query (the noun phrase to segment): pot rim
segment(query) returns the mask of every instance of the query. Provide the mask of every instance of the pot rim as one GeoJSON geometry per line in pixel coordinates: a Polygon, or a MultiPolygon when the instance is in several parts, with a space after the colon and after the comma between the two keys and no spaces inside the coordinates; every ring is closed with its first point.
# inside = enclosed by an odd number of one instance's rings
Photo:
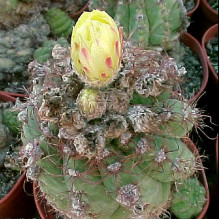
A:
{"type": "Polygon", "coordinates": [[[189,17],[193,17],[192,16],[194,13],[198,8],[200,4],[200,0],[195,0],[195,4],[196,3],[194,8],[191,10],[187,12],[187,16],[189,17]]]}
{"type": "Polygon", "coordinates": [[[211,6],[208,2],[207,0],[201,0],[200,2],[200,6],[202,10],[203,11],[205,16],[211,21],[214,23],[218,23],[218,11],[217,11],[211,7],[211,6]]]}
{"type": "Polygon", "coordinates": [[[214,14],[218,16],[218,12],[214,9],[212,8],[210,4],[209,4],[207,0],[201,0],[202,5],[203,5],[210,11],[214,14]]]}
{"type": "Polygon", "coordinates": [[[212,26],[206,30],[202,38],[202,48],[207,61],[209,67],[214,79],[215,80],[218,82],[218,76],[214,68],[211,63],[210,58],[209,60],[208,55],[206,49],[206,43],[208,42],[216,36],[217,33],[218,35],[218,24],[216,24],[212,26]]]}
{"type": "Polygon", "coordinates": [[[19,177],[17,181],[9,192],[1,199],[0,200],[0,205],[7,201],[8,200],[10,196],[12,196],[15,191],[16,191],[18,187],[22,186],[23,188],[23,182],[24,182],[26,178],[26,174],[27,173],[23,172],[20,177],[19,177]]]}
{"type": "Polygon", "coordinates": [[[193,51],[199,58],[199,60],[203,68],[202,73],[203,75],[202,84],[198,92],[191,98],[190,98],[189,102],[191,103],[197,100],[199,100],[198,99],[204,91],[207,85],[209,77],[209,73],[208,66],[205,54],[202,48],[202,47],[196,38],[191,35],[190,33],[186,32],[181,35],[181,41],[193,51]]]}

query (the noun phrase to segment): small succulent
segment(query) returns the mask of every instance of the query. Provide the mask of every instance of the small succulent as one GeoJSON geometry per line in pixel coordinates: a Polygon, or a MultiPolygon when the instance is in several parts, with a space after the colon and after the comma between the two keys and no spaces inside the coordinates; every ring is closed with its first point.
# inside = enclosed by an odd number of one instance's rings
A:
{"type": "Polygon", "coordinates": [[[177,191],[174,192],[173,195],[171,210],[179,219],[185,219],[197,217],[202,209],[201,209],[204,204],[205,204],[206,200],[205,193],[205,189],[196,178],[189,178],[183,184],[181,183],[180,182],[177,186],[177,191]]]}
{"type": "Polygon", "coordinates": [[[55,8],[50,8],[45,14],[45,18],[51,29],[51,31],[55,36],[62,37],[67,37],[71,34],[74,23],[75,24],[73,20],[68,16],[66,12],[62,11],[61,9],[55,8]]]}
{"type": "MultiPolygon", "coordinates": [[[[66,218],[89,219],[93,218],[124,219],[138,218],[153,219],[166,215],[173,202],[174,187],[177,182],[185,182],[197,172],[199,165],[197,158],[188,148],[186,144],[182,141],[194,127],[198,127],[202,122],[199,110],[184,97],[180,88],[181,77],[185,72],[184,68],[178,68],[176,62],[165,53],[153,50],[149,50],[133,45],[132,41],[123,41],[121,32],[111,17],[105,12],[95,10],[82,14],[72,33],[71,50],[56,44],[52,51],[52,58],[42,65],[34,61],[28,64],[28,69],[33,79],[29,98],[25,104],[17,105],[21,110],[18,116],[22,124],[22,143],[21,156],[25,163],[27,178],[36,182],[43,196],[52,207],[56,213],[66,218]]],[[[203,203],[198,208],[202,209],[203,203]]]]}
{"type": "Polygon", "coordinates": [[[50,40],[44,41],[43,46],[39,48],[34,51],[33,57],[38,63],[42,64],[46,62],[47,61],[52,58],[52,50],[55,45],[58,44],[63,47],[69,47],[69,43],[68,42],[64,37],[61,37],[56,40],[50,40]]]}

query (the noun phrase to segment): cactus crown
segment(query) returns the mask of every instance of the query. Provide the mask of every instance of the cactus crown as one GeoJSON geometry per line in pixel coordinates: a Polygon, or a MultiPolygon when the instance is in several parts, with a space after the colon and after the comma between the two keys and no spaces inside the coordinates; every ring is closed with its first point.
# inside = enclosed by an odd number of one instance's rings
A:
{"type": "MultiPolygon", "coordinates": [[[[18,116],[22,122],[22,137],[23,145],[21,153],[24,160],[26,160],[27,178],[37,182],[41,192],[55,211],[67,218],[107,218],[111,219],[144,218],[156,218],[166,213],[171,204],[172,193],[172,186],[175,181],[187,179],[195,173],[197,169],[196,157],[180,139],[185,137],[199,121],[199,111],[184,98],[180,88],[180,76],[186,72],[184,68],[178,69],[174,60],[161,52],[135,47],[130,41],[124,42],[123,57],[120,71],[107,85],[94,87],[78,75],[72,64],[70,50],[57,45],[53,48],[52,58],[44,64],[40,64],[34,61],[29,64],[28,69],[33,78],[32,91],[26,104],[20,106],[22,110],[18,116]]],[[[77,52],[73,47],[71,53],[77,52]]]]}

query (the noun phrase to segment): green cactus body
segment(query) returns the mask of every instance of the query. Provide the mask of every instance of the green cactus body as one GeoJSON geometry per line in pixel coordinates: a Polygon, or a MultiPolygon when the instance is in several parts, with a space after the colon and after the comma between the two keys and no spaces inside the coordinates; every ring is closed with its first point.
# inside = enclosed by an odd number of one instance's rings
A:
{"type": "Polygon", "coordinates": [[[129,4],[130,15],[129,30],[129,34],[134,43],[142,47],[147,48],[147,47],[149,43],[149,24],[147,16],[146,11],[144,0],[139,0],[141,1],[131,1],[130,6],[129,4]]]}
{"type": "Polygon", "coordinates": [[[163,123],[160,127],[165,135],[173,137],[177,137],[181,138],[191,131],[192,129],[198,125],[198,110],[187,103],[172,99],[169,99],[164,102],[167,109],[170,109],[171,115],[169,121],[163,123]]]}
{"type": "MultiPolygon", "coordinates": [[[[90,215],[94,216],[95,215],[99,218],[111,218],[111,216],[117,209],[119,207],[119,203],[118,203],[111,198],[111,196],[107,195],[103,184],[101,182],[100,184],[101,178],[100,174],[98,171],[95,167],[88,170],[93,174],[87,174],[85,178],[81,178],[76,176],[74,180],[74,186],[75,192],[79,191],[77,192],[84,191],[81,195],[81,199],[80,201],[84,202],[85,208],[87,207],[88,208],[88,212],[90,212],[90,215]]],[[[77,163],[78,162],[74,160],[70,160],[68,163],[68,167],[70,170],[74,170],[78,171],[78,173],[83,175],[83,172],[87,171],[86,170],[86,169],[78,167],[77,163]]],[[[72,188],[72,182],[69,178],[65,179],[69,189],[72,188]]],[[[82,215],[84,210],[85,209],[82,209],[82,215]]],[[[81,162],[79,161],[79,166],[81,162]]],[[[84,166],[84,164],[81,165],[84,166]]]]}
{"type": "Polygon", "coordinates": [[[149,139],[149,147],[148,152],[144,153],[144,158],[145,162],[142,163],[141,166],[148,175],[157,180],[162,182],[166,182],[175,181],[180,179],[183,180],[193,175],[197,171],[196,160],[195,156],[187,147],[181,140],[164,138],[159,137],[149,139]]]}
{"type": "Polygon", "coordinates": [[[148,176],[142,174],[142,168],[135,165],[134,161],[131,160],[125,163],[115,162],[115,156],[108,164],[106,169],[104,171],[101,167],[100,171],[102,176],[104,185],[108,193],[123,206],[128,208],[137,214],[141,212],[147,218],[154,216],[161,215],[163,207],[168,205],[168,202],[170,194],[170,183],[163,183],[159,182],[148,176]],[[138,189],[142,197],[138,199],[136,196],[136,200],[131,202],[127,201],[123,196],[122,191],[127,189],[127,191],[130,186],[133,190],[138,189]],[[146,204],[147,208],[143,209],[146,204]],[[120,171],[118,168],[119,165],[120,171]],[[107,177],[105,176],[110,175],[107,177]],[[114,162],[111,161],[114,160],[114,162]]]}
{"type": "Polygon", "coordinates": [[[41,191],[45,194],[47,199],[49,203],[56,203],[56,208],[58,209],[62,209],[62,211],[67,211],[68,206],[69,194],[67,186],[63,183],[65,181],[64,177],[62,173],[62,169],[56,167],[62,165],[62,160],[58,157],[51,155],[50,158],[41,161],[37,163],[43,170],[42,174],[40,174],[39,179],[39,185],[41,189],[41,191]]]}
{"type": "Polygon", "coordinates": [[[125,208],[120,206],[113,214],[111,217],[111,219],[125,219],[129,217],[130,213],[130,211],[125,208]]]}
{"type": "Polygon", "coordinates": [[[129,21],[130,19],[129,6],[128,2],[125,0],[119,0],[116,6],[114,19],[117,25],[123,27],[123,33],[125,38],[128,38],[129,36],[129,21]]]}
{"type": "Polygon", "coordinates": [[[45,18],[49,25],[53,34],[59,37],[68,37],[72,31],[73,25],[74,25],[74,21],[69,17],[68,16],[65,12],[59,9],[53,8],[52,8],[48,10],[45,15],[45,18]]]}
{"type": "MultiPolygon", "coordinates": [[[[23,144],[27,144],[27,143],[32,141],[32,140],[41,136],[42,134],[38,128],[38,126],[34,113],[34,109],[33,107],[29,107],[24,111],[22,111],[23,116],[24,118],[23,122],[26,122],[24,126],[23,124],[22,131],[23,131],[21,137],[23,144]]],[[[18,117],[19,119],[19,114],[18,117]]]]}
{"type": "Polygon", "coordinates": [[[206,198],[205,189],[196,178],[188,178],[182,185],[181,183],[177,184],[177,189],[178,190],[173,193],[173,197],[170,209],[179,219],[187,219],[194,218],[198,217],[206,201],[206,198]]]}
{"type": "Polygon", "coordinates": [[[51,58],[52,58],[52,51],[53,47],[57,44],[61,45],[63,47],[69,47],[69,44],[65,38],[62,37],[57,40],[58,41],[52,40],[46,41],[44,42],[42,47],[35,50],[33,56],[34,58],[37,62],[42,64],[47,61],[51,58]]]}

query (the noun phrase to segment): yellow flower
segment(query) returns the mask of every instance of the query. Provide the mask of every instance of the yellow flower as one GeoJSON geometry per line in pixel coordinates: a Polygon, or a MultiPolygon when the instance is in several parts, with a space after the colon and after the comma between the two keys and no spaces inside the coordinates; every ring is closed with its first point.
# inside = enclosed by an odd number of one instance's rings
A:
{"type": "Polygon", "coordinates": [[[73,30],[71,42],[71,56],[73,60],[75,69],[78,74],[86,83],[90,84],[95,87],[101,87],[111,82],[118,72],[119,71],[122,57],[122,48],[123,44],[122,39],[122,28],[118,29],[113,19],[105,12],[97,10],[90,12],[84,12],[76,24],[73,30]]]}

